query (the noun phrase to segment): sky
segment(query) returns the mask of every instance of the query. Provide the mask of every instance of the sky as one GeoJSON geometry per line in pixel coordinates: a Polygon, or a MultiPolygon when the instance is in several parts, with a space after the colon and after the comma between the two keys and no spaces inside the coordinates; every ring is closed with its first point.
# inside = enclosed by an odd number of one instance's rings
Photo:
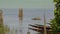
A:
{"type": "Polygon", "coordinates": [[[54,8],[54,5],[53,0],[0,0],[0,8],[54,8]]]}

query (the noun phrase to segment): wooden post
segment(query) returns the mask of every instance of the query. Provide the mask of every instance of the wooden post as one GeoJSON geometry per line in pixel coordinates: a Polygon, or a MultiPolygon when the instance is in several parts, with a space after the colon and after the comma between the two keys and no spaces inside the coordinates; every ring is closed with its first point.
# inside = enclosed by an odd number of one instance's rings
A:
{"type": "Polygon", "coordinates": [[[18,14],[20,26],[20,30],[19,30],[22,34],[22,28],[23,16],[23,9],[21,9],[23,8],[19,9],[19,14],[18,14]]]}
{"type": "Polygon", "coordinates": [[[22,20],[23,18],[23,9],[21,9],[23,8],[19,9],[19,19],[22,20]]]}
{"type": "Polygon", "coordinates": [[[44,14],[44,34],[46,34],[46,24],[45,13],[44,14]]]}

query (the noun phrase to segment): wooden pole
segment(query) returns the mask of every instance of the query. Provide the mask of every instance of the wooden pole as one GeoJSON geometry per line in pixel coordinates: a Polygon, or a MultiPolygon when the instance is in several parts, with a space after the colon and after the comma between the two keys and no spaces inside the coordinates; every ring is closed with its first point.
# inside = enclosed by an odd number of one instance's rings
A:
{"type": "Polygon", "coordinates": [[[44,34],[46,34],[46,23],[45,12],[44,15],[44,34]]]}
{"type": "Polygon", "coordinates": [[[21,9],[23,8],[19,9],[19,15],[18,13],[19,20],[19,24],[21,22],[22,24],[23,16],[23,9],[21,9]]]}
{"type": "Polygon", "coordinates": [[[23,18],[23,9],[21,9],[23,8],[19,9],[19,19],[22,20],[23,18]]]}
{"type": "Polygon", "coordinates": [[[19,30],[21,34],[22,34],[22,28],[23,16],[23,9],[21,9],[23,8],[19,9],[19,14],[18,14],[20,26],[20,30],[19,30]]]}
{"type": "Polygon", "coordinates": [[[19,9],[19,14],[18,14],[20,26],[22,26],[23,16],[23,9],[21,9],[23,8],[19,9]]]}

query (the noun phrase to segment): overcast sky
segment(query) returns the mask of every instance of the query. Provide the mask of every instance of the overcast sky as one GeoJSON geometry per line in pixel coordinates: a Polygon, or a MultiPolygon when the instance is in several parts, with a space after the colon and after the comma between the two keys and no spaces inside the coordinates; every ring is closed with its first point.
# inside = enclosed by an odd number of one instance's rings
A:
{"type": "Polygon", "coordinates": [[[53,0],[0,0],[0,8],[22,8],[20,7],[25,8],[53,8],[53,0]]]}

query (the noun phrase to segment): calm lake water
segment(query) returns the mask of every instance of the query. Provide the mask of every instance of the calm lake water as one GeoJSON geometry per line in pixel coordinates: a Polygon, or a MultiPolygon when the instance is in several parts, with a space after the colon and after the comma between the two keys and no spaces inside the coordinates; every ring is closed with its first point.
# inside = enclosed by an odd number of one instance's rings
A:
{"type": "MultiPolygon", "coordinates": [[[[19,27],[21,26],[19,22],[18,13],[19,9],[3,9],[4,22],[4,25],[8,25],[9,29],[10,27],[10,32],[6,33],[9,34],[27,34],[28,28],[29,27],[28,24],[39,24],[43,25],[44,21],[43,20],[43,14],[45,11],[46,17],[46,21],[47,23],[51,20],[50,19],[54,17],[53,15],[54,15],[53,13],[53,9],[23,9],[23,13],[24,15],[22,24],[22,28],[19,27]],[[35,21],[31,19],[35,17],[40,17],[42,19],[39,21],[35,21]],[[22,32],[19,31],[22,29],[22,32]]],[[[29,30],[31,34],[35,34],[38,33],[32,30],[29,30]]]]}

